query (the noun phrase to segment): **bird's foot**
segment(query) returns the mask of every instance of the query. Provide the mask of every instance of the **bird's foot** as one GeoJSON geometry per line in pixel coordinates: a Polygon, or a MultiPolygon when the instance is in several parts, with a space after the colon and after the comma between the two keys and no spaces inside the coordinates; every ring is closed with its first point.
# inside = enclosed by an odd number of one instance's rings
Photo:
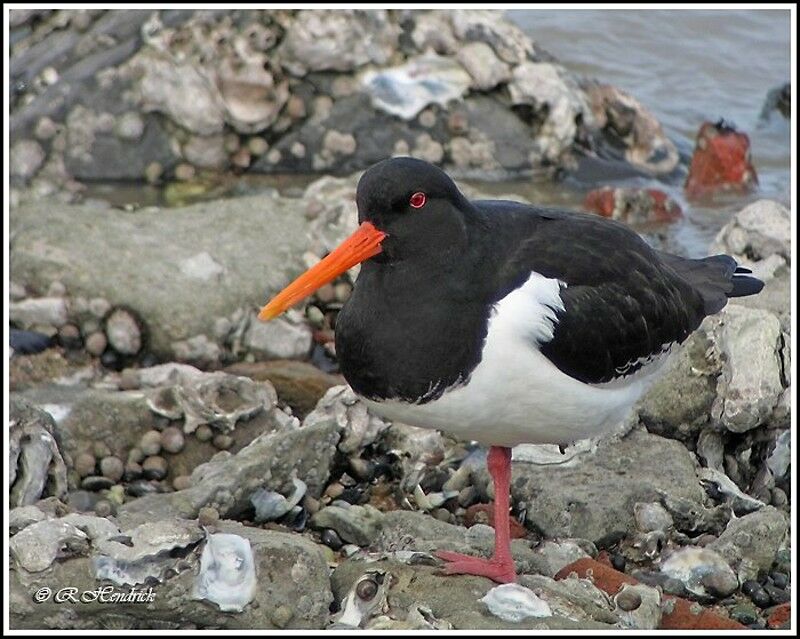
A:
{"type": "Polygon", "coordinates": [[[466,574],[486,577],[498,583],[514,583],[516,579],[516,573],[513,560],[500,561],[494,558],[489,560],[449,551],[436,551],[435,556],[446,562],[443,568],[445,574],[466,574]]]}

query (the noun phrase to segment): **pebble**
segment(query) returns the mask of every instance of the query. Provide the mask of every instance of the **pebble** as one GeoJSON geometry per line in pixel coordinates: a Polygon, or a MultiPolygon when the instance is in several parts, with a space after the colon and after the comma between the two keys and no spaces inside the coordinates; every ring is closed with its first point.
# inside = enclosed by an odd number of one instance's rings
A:
{"type": "Polygon", "coordinates": [[[175,477],[172,483],[173,487],[176,491],[184,490],[190,488],[192,484],[191,477],[188,475],[182,475],[175,477]]]}
{"type": "Polygon", "coordinates": [[[80,477],[85,477],[91,475],[95,472],[96,460],[92,454],[88,453],[82,453],[77,455],[74,461],[74,468],[80,477]]]}
{"type": "Polygon", "coordinates": [[[161,446],[166,452],[175,454],[180,452],[184,448],[185,440],[183,432],[177,427],[172,426],[165,429],[161,434],[161,446]]]}
{"type": "Polygon", "coordinates": [[[717,598],[726,597],[735,591],[739,585],[738,579],[732,571],[719,571],[715,570],[703,576],[701,580],[702,584],[710,595],[717,598]]]}
{"type": "Polygon", "coordinates": [[[730,609],[729,612],[731,618],[744,625],[749,625],[757,622],[759,617],[758,612],[752,604],[746,603],[740,603],[730,609]]]}
{"type": "Polygon", "coordinates": [[[135,497],[140,497],[158,492],[157,486],[151,482],[143,479],[139,479],[129,483],[126,487],[127,493],[135,497]]]}
{"type": "Polygon", "coordinates": [[[446,522],[450,523],[452,519],[450,511],[445,508],[438,508],[434,510],[433,509],[432,514],[434,518],[440,521],[446,522]]]}
{"type": "Polygon", "coordinates": [[[611,563],[613,568],[621,572],[624,572],[626,567],[626,560],[624,556],[618,553],[611,556],[611,563]]]}
{"type": "Polygon", "coordinates": [[[166,476],[168,468],[167,462],[163,457],[157,456],[150,456],[144,460],[142,465],[144,476],[149,479],[161,480],[166,476]]]}
{"type": "Polygon", "coordinates": [[[233,444],[233,438],[229,435],[220,433],[222,434],[215,435],[212,442],[213,446],[219,450],[228,450],[233,444]]]}
{"type": "Polygon", "coordinates": [[[102,475],[115,482],[121,481],[125,470],[125,467],[121,459],[115,456],[108,456],[101,459],[100,468],[102,475]]]}
{"type": "Polygon", "coordinates": [[[196,173],[195,169],[192,165],[185,163],[181,163],[175,168],[174,173],[175,179],[179,181],[189,181],[194,178],[196,173]]]}
{"type": "Polygon", "coordinates": [[[773,605],[777,605],[790,602],[791,598],[790,593],[786,590],[781,589],[773,585],[768,584],[763,587],[763,589],[769,597],[773,605]]]}
{"type": "Polygon", "coordinates": [[[34,132],[34,136],[41,141],[50,139],[56,135],[58,131],[58,127],[52,119],[46,116],[44,116],[38,120],[34,132]]]}
{"type": "Polygon", "coordinates": [[[92,315],[99,320],[103,319],[110,311],[112,307],[109,301],[101,297],[96,297],[89,300],[88,305],[89,310],[92,315]]]}
{"type": "Polygon", "coordinates": [[[336,300],[343,303],[347,301],[350,297],[352,292],[352,287],[349,283],[345,282],[341,282],[335,285],[335,296],[336,300]]]}
{"type": "Polygon", "coordinates": [[[112,370],[119,370],[122,366],[119,354],[112,350],[108,348],[101,356],[100,360],[102,365],[106,368],[112,370]]]}
{"type": "Polygon", "coordinates": [[[119,353],[125,355],[135,355],[141,350],[143,341],[141,323],[131,310],[123,308],[116,308],[106,317],[105,330],[109,344],[119,353]]]}
{"type": "Polygon", "coordinates": [[[154,430],[149,430],[141,438],[139,447],[146,457],[156,455],[161,451],[161,432],[154,430]]]}
{"type": "Polygon", "coordinates": [[[95,505],[94,510],[98,517],[107,517],[111,515],[113,511],[112,504],[108,501],[104,499],[100,499],[95,505]]]}
{"type": "Polygon", "coordinates": [[[312,515],[319,511],[321,507],[320,502],[309,494],[306,494],[303,498],[302,502],[302,506],[304,510],[309,514],[307,515],[312,515]]]}
{"type": "Polygon", "coordinates": [[[348,459],[350,471],[351,470],[355,476],[355,477],[363,481],[369,481],[372,476],[373,465],[369,462],[359,457],[352,457],[348,459]]]}
{"type": "Polygon", "coordinates": [[[81,483],[81,488],[91,491],[97,491],[111,488],[115,483],[107,477],[95,475],[91,475],[84,478],[81,483]]]}
{"type": "Polygon", "coordinates": [[[770,490],[770,504],[778,508],[784,508],[788,503],[788,498],[785,491],[779,487],[775,487],[770,490]]]}
{"type": "Polygon", "coordinates": [[[260,137],[251,137],[247,143],[247,147],[251,154],[256,156],[263,155],[268,150],[269,146],[267,142],[264,138],[260,137]]]}
{"type": "Polygon", "coordinates": [[[141,465],[137,462],[132,462],[130,461],[126,463],[123,476],[126,481],[131,481],[139,478],[142,474],[143,470],[141,465]]]}
{"type": "Polygon", "coordinates": [[[476,487],[472,486],[468,486],[460,490],[457,499],[459,506],[466,508],[472,505],[476,502],[478,496],[476,487]]]}
{"type": "Polygon", "coordinates": [[[625,589],[623,590],[616,596],[615,601],[618,607],[622,610],[628,612],[638,609],[642,602],[641,595],[631,589],[625,589]]]}
{"type": "Polygon", "coordinates": [[[119,390],[137,390],[140,386],[139,378],[137,370],[130,368],[124,368],[120,375],[119,386],[119,390]]]}
{"type": "Polygon", "coordinates": [[[106,350],[107,344],[107,339],[105,333],[101,331],[96,331],[87,336],[85,343],[85,348],[91,355],[100,356],[106,350]]]}
{"type": "Polygon", "coordinates": [[[324,529],[321,535],[321,539],[322,543],[330,548],[335,551],[340,550],[344,544],[336,531],[332,529],[324,529]]]}
{"type": "Polygon", "coordinates": [[[141,464],[146,456],[140,448],[135,447],[129,450],[127,458],[128,463],[134,463],[141,464]]]}
{"type": "Polygon", "coordinates": [[[113,455],[109,447],[106,443],[101,441],[98,441],[93,444],[93,448],[94,456],[99,459],[113,455]]]}
{"type": "Polygon", "coordinates": [[[150,184],[156,184],[159,182],[164,170],[162,164],[158,162],[154,161],[149,163],[145,169],[144,174],[145,180],[150,184]]]}
{"type": "Polygon", "coordinates": [[[741,589],[742,593],[749,597],[752,602],[762,609],[770,605],[770,597],[766,590],[755,580],[747,580],[742,584],[741,589]]]}
{"type": "Polygon", "coordinates": [[[198,427],[195,432],[195,436],[199,441],[204,442],[210,441],[214,437],[214,433],[211,427],[206,424],[203,424],[198,427]]]}
{"type": "Polygon", "coordinates": [[[769,574],[771,579],[772,579],[774,586],[782,590],[786,589],[788,585],[788,574],[781,572],[775,571],[769,574]]]}
{"type": "Polygon", "coordinates": [[[198,517],[199,526],[208,527],[214,526],[220,521],[220,515],[216,508],[210,507],[204,507],[199,510],[198,517]]]}
{"type": "Polygon", "coordinates": [[[338,482],[334,482],[327,487],[324,494],[326,496],[333,500],[337,499],[344,491],[344,486],[338,482]]]}

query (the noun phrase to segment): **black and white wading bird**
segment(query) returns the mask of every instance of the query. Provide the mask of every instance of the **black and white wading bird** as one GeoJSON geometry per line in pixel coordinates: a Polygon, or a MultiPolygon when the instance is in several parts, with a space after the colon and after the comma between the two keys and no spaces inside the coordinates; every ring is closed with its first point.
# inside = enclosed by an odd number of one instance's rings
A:
{"type": "Polygon", "coordinates": [[[419,159],[395,158],[377,163],[362,175],[356,195],[360,227],[337,248],[293,282],[261,310],[260,320],[271,319],[353,266],[362,264],[353,293],[339,314],[336,326],[336,351],[344,377],[372,411],[388,419],[445,431],[489,446],[488,465],[495,487],[495,552],[490,560],[439,551],[446,572],[482,575],[501,583],[516,579],[509,538],[509,498],[511,447],[521,443],[565,444],[604,433],[617,426],[656,377],[672,350],[697,328],[705,316],[719,312],[730,298],[758,293],[764,285],[726,254],[691,260],[658,251],[624,225],[598,216],[537,207],[510,201],[469,201],[443,171],[419,159]]]}

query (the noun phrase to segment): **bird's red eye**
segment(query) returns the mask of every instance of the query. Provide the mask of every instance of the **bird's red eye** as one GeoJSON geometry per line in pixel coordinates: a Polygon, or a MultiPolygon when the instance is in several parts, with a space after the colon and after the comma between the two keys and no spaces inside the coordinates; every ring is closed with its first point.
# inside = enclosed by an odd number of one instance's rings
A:
{"type": "Polygon", "coordinates": [[[426,202],[426,195],[422,192],[415,192],[410,198],[409,202],[411,207],[418,209],[424,206],[426,202]]]}

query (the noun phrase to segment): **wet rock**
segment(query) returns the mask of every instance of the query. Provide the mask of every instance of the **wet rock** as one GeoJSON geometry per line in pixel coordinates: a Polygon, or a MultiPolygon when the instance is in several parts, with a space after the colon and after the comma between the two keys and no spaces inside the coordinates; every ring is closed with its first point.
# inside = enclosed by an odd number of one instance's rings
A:
{"type": "Polygon", "coordinates": [[[551,162],[559,162],[563,153],[572,145],[578,131],[576,122],[593,123],[593,117],[585,94],[578,86],[575,80],[559,65],[547,62],[524,62],[514,68],[508,87],[512,106],[518,110],[527,109],[531,114],[525,118],[538,123],[538,129],[532,146],[538,157],[551,162]]]}
{"type": "Polygon", "coordinates": [[[371,97],[373,106],[377,109],[406,120],[412,120],[426,107],[432,104],[446,105],[449,101],[461,98],[471,85],[472,79],[462,66],[451,58],[440,56],[433,52],[429,52],[420,56],[411,58],[403,65],[383,70],[366,72],[362,77],[363,88],[371,97]]]}
{"type": "MultiPolygon", "coordinates": [[[[609,624],[598,622],[582,612],[579,617],[556,613],[547,617],[529,617],[518,622],[507,621],[489,614],[486,605],[478,601],[497,585],[484,578],[469,576],[444,576],[438,567],[423,563],[424,555],[416,553],[407,559],[389,554],[351,558],[341,563],[333,572],[331,582],[335,599],[344,602],[358,583],[370,573],[386,573],[386,605],[382,604],[382,598],[373,606],[360,607],[360,614],[352,617],[362,628],[417,628],[421,629],[446,628],[469,630],[500,629],[505,630],[520,629],[610,628],[609,624]]],[[[379,588],[375,590],[377,597],[383,591],[379,588]]]]}
{"type": "Polygon", "coordinates": [[[77,554],[85,554],[89,548],[88,535],[75,526],[65,521],[56,519],[49,519],[29,525],[10,539],[9,546],[11,557],[19,568],[32,573],[46,570],[58,559],[62,559],[77,554]]]}
{"type": "Polygon", "coordinates": [[[12,398],[10,402],[8,431],[9,443],[9,481],[10,493],[9,502],[11,507],[31,505],[42,498],[50,496],[61,498],[67,493],[67,471],[57,438],[57,428],[51,416],[45,412],[18,398],[12,398]]]}
{"type": "Polygon", "coordinates": [[[377,538],[383,518],[383,514],[371,505],[343,507],[331,506],[323,508],[312,517],[310,522],[313,527],[324,529],[332,529],[345,541],[361,546],[368,546],[377,538]]]}
{"type": "Polygon", "coordinates": [[[662,175],[669,174],[678,166],[679,160],[677,149],[664,132],[659,122],[651,112],[632,96],[613,86],[589,81],[584,87],[590,104],[596,126],[615,142],[624,144],[624,158],[632,165],[651,174],[662,175]]]}
{"type": "Polygon", "coordinates": [[[381,419],[367,412],[366,405],[359,401],[355,394],[349,386],[337,386],[328,390],[318,404],[315,410],[306,417],[305,424],[314,424],[333,420],[341,430],[342,436],[338,446],[339,451],[346,454],[353,453],[375,442],[380,435],[389,428],[388,424],[381,419]]]}
{"type": "Polygon", "coordinates": [[[218,606],[192,598],[201,562],[203,532],[196,524],[167,517],[163,521],[126,530],[119,540],[92,541],[94,549],[92,558],[82,556],[60,562],[57,573],[29,574],[15,570],[11,580],[11,597],[20,604],[14,607],[12,625],[16,627],[108,627],[113,624],[134,628],[192,627],[251,628],[273,629],[281,607],[288,608],[292,613],[285,621],[287,628],[322,628],[327,621],[331,599],[328,571],[322,553],[314,544],[297,536],[242,526],[233,522],[219,522],[219,534],[238,536],[249,543],[258,580],[253,601],[240,612],[222,612],[218,606]],[[148,586],[138,586],[137,591],[152,588],[154,596],[150,601],[120,603],[112,607],[100,604],[34,603],[29,595],[49,582],[53,588],[53,577],[82,591],[97,588],[96,575],[106,576],[113,583],[128,583],[141,579],[147,580],[148,586]],[[68,619],[61,618],[66,609],[68,619]]]}
{"type": "Polygon", "coordinates": [[[744,193],[757,186],[758,181],[755,169],[751,163],[749,137],[744,133],[736,130],[733,125],[721,120],[716,123],[706,122],[701,125],[697,135],[696,144],[685,185],[685,191],[688,197],[693,198],[707,197],[722,191],[732,191],[744,193]]]}
{"type": "Polygon", "coordinates": [[[751,263],[766,259],[772,255],[780,255],[788,264],[791,260],[791,224],[789,210],[778,202],[763,199],[750,204],[737,213],[719,232],[711,248],[712,252],[723,252],[729,254],[746,263],[751,263]]]}
{"type": "Polygon", "coordinates": [[[734,592],[739,587],[739,581],[727,562],[721,555],[710,548],[699,548],[687,546],[676,551],[665,560],[661,566],[661,572],[682,582],[689,592],[702,597],[723,598],[734,592]]]}
{"type": "Polygon", "coordinates": [[[510,69],[508,65],[500,60],[489,45],[483,42],[472,42],[459,48],[456,54],[456,59],[466,70],[472,78],[472,87],[480,91],[487,91],[492,89],[500,83],[507,81],[510,77],[510,69]]]}
{"type": "Polygon", "coordinates": [[[729,431],[741,433],[754,428],[768,420],[776,406],[783,390],[781,375],[782,366],[780,357],[781,337],[780,321],[773,315],[766,311],[729,304],[718,317],[719,327],[717,346],[724,361],[722,375],[718,383],[718,399],[711,411],[729,431]]]}
{"type": "Polygon", "coordinates": [[[312,332],[300,314],[295,312],[290,312],[269,322],[262,322],[252,317],[244,339],[244,344],[247,349],[260,356],[281,359],[306,358],[312,346],[312,332]]]}
{"type": "Polygon", "coordinates": [[[68,323],[68,310],[66,300],[60,297],[36,298],[31,298],[11,303],[9,307],[9,318],[11,322],[16,323],[24,328],[28,328],[38,325],[60,327],[68,323]]]}
{"type": "Polygon", "coordinates": [[[596,540],[615,530],[634,530],[634,503],[658,500],[663,492],[701,504],[704,494],[695,474],[695,463],[686,449],[677,442],[635,430],[618,441],[600,443],[596,451],[577,459],[574,465],[557,466],[520,463],[512,464],[512,494],[515,501],[523,503],[527,513],[527,524],[539,530],[547,537],[580,537],[596,540]],[[664,461],[663,472],[653,474],[648,461],[653,455],[664,461]]]}
{"type": "Polygon", "coordinates": [[[15,238],[10,259],[15,279],[33,290],[43,290],[55,279],[62,281],[73,296],[104,297],[114,306],[128,306],[147,322],[149,347],[157,355],[171,355],[172,344],[199,334],[214,335],[214,318],[228,316],[232,310],[247,305],[258,306],[305,268],[299,257],[308,245],[303,217],[290,214],[297,211],[297,201],[275,195],[257,195],[175,208],[166,216],[159,211],[143,210],[133,215],[108,215],[108,211],[87,205],[52,205],[46,202],[26,202],[10,220],[15,238]],[[204,251],[225,270],[214,285],[183,272],[180,264],[204,251]],[[271,228],[267,237],[252,233],[252,228],[271,228]],[[227,283],[235,272],[235,286],[227,283]]]}
{"type": "Polygon", "coordinates": [[[707,546],[722,555],[735,570],[741,581],[755,578],[759,571],[767,571],[771,567],[787,529],[786,516],[780,511],[771,506],[766,506],[760,510],[736,519],[732,519],[717,540],[707,546]]]}
{"type": "Polygon", "coordinates": [[[584,208],[603,216],[633,224],[641,224],[651,222],[670,222],[681,218],[683,214],[680,205],[672,198],[662,191],[657,189],[621,188],[604,187],[592,191],[585,197],[584,208]]]}
{"type": "Polygon", "coordinates": [[[254,419],[262,419],[260,434],[236,454],[226,452],[220,453],[207,462],[195,467],[191,474],[192,485],[179,492],[149,495],[121,505],[117,518],[122,522],[135,523],[176,516],[195,519],[201,507],[208,506],[215,507],[223,518],[238,515],[251,507],[250,496],[258,487],[280,488],[288,484],[292,475],[306,483],[311,496],[318,496],[328,479],[329,470],[338,435],[338,427],[331,419],[299,427],[296,420],[279,411],[272,411],[254,419]]]}
{"type": "Polygon", "coordinates": [[[8,528],[11,537],[32,524],[48,519],[47,515],[34,505],[15,507],[9,511],[8,528]]]}
{"type": "Polygon", "coordinates": [[[33,140],[21,140],[12,145],[10,152],[10,172],[12,176],[27,180],[32,178],[36,174],[43,164],[46,158],[45,154],[39,143],[33,140]]]}
{"type": "Polygon", "coordinates": [[[311,12],[301,12],[291,23],[279,48],[283,65],[294,75],[302,76],[311,71],[333,70],[338,71],[350,71],[371,62],[381,65],[386,63],[396,48],[399,30],[390,20],[388,12],[384,10],[323,10],[311,12]]]}
{"type": "Polygon", "coordinates": [[[503,18],[502,14],[489,10],[462,10],[455,12],[448,12],[454,35],[460,40],[470,42],[482,42],[488,44],[501,60],[510,64],[520,64],[527,60],[537,58],[537,52],[532,42],[517,26],[503,18]]]}
{"type": "Polygon", "coordinates": [[[248,377],[257,381],[268,381],[274,386],[279,398],[293,408],[293,413],[302,418],[313,410],[326,391],[332,387],[343,383],[343,378],[320,371],[317,367],[302,361],[288,360],[275,360],[251,363],[240,362],[226,368],[225,372],[235,375],[248,377]]]}
{"type": "Polygon", "coordinates": [[[761,119],[769,119],[774,111],[778,111],[782,115],[784,119],[789,120],[791,113],[791,86],[789,82],[769,90],[767,94],[761,114],[761,119]]]}

